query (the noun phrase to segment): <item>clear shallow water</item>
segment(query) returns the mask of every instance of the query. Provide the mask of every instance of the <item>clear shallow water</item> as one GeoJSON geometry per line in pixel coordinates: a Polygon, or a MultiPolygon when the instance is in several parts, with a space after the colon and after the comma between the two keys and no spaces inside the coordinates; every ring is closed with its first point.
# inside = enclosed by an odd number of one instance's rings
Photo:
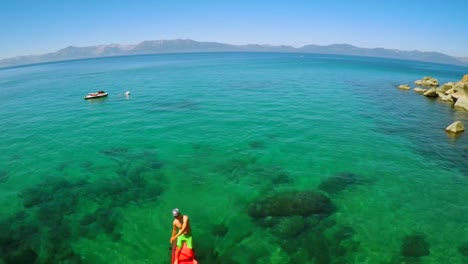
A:
{"type": "MultiPolygon", "coordinates": [[[[442,83],[459,80],[468,70],[460,67],[425,63],[340,56],[287,54],[228,53],[224,54],[181,54],[142,56],[74,61],[0,70],[0,89],[2,96],[0,107],[0,169],[1,251],[5,264],[19,259],[34,260],[40,263],[169,263],[168,245],[171,229],[171,208],[178,207],[191,218],[197,252],[203,263],[399,263],[466,263],[468,199],[468,137],[463,134],[455,139],[446,135],[444,128],[457,119],[468,125],[468,112],[454,111],[448,104],[396,89],[396,85],[412,82],[425,76],[434,76],[442,83]],[[294,192],[299,198],[302,191],[319,191],[328,197],[335,208],[332,213],[318,215],[269,217],[257,219],[248,213],[252,204],[263,197],[280,197],[285,192],[294,192]],[[104,89],[110,96],[102,100],[82,100],[85,93],[104,89]],[[405,257],[407,250],[422,257],[405,257]],[[128,90],[132,92],[130,98],[122,95],[128,90]]],[[[279,202],[274,212],[288,211],[279,202]]]]}

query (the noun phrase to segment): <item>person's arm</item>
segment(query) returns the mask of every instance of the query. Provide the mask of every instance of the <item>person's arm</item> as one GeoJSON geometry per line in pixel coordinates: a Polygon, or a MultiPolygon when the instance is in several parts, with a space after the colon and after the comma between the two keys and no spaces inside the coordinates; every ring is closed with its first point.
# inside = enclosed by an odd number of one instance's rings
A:
{"type": "Polygon", "coordinates": [[[173,222],[173,226],[170,242],[170,244],[172,244],[176,237],[173,236],[176,234],[176,227],[173,222]]]}
{"type": "Polygon", "coordinates": [[[177,234],[174,236],[173,237],[174,240],[181,235],[185,233],[188,223],[189,219],[188,216],[183,216],[183,222],[182,226],[177,234]]]}

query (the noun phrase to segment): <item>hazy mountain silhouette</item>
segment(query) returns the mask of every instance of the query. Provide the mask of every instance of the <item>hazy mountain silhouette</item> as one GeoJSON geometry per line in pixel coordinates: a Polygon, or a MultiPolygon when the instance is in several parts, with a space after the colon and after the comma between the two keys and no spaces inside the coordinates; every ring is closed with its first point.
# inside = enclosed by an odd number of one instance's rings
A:
{"type": "Polygon", "coordinates": [[[7,67],[39,63],[68,60],[101,57],[147,54],[174,53],[207,52],[281,52],[304,53],[331,54],[388,58],[431,62],[438,63],[468,66],[468,62],[466,58],[458,58],[436,52],[404,51],[392,49],[376,48],[361,48],[346,44],[336,44],[323,46],[317,45],[308,45],[298,48],[290,46],[258,45],[259,44],[239,45],[233,45],[215,42],[200,42],[188,39],[178,39],[174,40],[164,40],[144,41],[135,45],[122,45],[116,44],[81,47],[70,46],[55,52],[39,55],[21,56],[0,60],[0,67],[7,67]]]}

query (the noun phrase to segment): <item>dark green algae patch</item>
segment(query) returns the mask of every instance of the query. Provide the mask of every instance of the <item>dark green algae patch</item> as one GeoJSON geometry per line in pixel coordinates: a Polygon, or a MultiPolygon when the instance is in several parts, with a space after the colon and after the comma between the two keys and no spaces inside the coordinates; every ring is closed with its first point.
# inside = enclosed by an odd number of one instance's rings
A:
{"type": "Polygon", "coordinates": [[[97,236],[104,235],[117,242],[122,238],[120,220],[125,207],[134,204],[153,202],[162,194],[166,180],[160,169],[164,165],[161,161],[145,152],[137,157],[129,156],[128,150],[112,149],[103,153],[115,157],[117,164],[114,178],[101,178],[93,181],[84,179],[74,181],[59,177],[50,177],[37,185],[26,189],[19,194],[23,209],[12,216],[0,219],[0,263],[85,263],[81,256],[73,250],[72,244],[80,239],[93,239],[97,236]]]}

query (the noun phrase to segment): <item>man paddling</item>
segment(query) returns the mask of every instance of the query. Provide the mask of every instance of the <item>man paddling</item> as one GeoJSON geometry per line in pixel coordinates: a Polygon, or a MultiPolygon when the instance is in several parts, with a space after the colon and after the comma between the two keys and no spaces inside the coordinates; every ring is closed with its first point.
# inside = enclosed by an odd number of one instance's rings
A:
{"type": "MultiPolygon", "coordinates": [[[[177,241],[176,246],[175,259],[174,264],[178,264],[179,257],[182,247],[182,246],[185,241],[187,248],[193,251],[191,228],[188,215],[182,215],[177,207],[171,211],[174,218],[173,224],[173,228],[171,237],[170,242],[172,246],[174,241],[177,241]]],[[[193,256],[193,263],[195,264],[199,263],[193,256]]]]}

